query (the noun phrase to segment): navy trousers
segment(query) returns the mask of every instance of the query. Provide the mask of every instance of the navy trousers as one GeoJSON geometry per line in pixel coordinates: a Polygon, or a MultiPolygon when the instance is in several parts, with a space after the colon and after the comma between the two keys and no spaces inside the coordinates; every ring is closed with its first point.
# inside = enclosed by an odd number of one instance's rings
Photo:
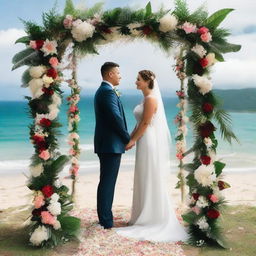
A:
{"type": "Polygon", "coordinates": [[[97,194],[97,211],[100,224],[105,228],[111,228],[113,225],[113,221],[112,206],[114,195],[116,181],[118,174],[122,154],[108,153],[97,153],[100,161],[100,180],[98,185],[97,194]]]}

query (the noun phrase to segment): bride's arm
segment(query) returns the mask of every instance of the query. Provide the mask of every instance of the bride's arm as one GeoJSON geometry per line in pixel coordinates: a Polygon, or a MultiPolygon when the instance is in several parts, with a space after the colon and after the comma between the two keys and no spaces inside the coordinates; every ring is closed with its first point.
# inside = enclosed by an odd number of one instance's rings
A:
{"type": "Polygon", "coordinates": [[[133,135],[132,133],[131,139],[129,143],[126,147],[127,149],[131,148],[142,135],[143,135],[147,128],[150,123],[154,113],[155,113],[157,107],[157,103],[156,99],[152,97],[149,97],[145,99],[143,116],[141,121],[136,129],[135,130],[133,135]]]}

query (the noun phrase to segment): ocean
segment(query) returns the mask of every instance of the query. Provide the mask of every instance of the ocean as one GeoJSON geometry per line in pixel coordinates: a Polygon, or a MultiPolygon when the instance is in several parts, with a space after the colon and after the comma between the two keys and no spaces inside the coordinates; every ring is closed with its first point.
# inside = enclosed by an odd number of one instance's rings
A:
{"type": "MultiPolygon", "coordinates": [[[[28,115],[27,101],[0,101],[0,174],[14,174],[21,171],[26,173],[33,152],[33,148],[29,140],[29,131],[28,126],[32,121],[28,115]]],[[[244,171],[256,171],[256,113],[240,113],[230,112],[233,122],[232,129],[240,140],[240,144],[235,142],[231,145],[222,140],[218,132],[217,133],[219,144],[217,157],[228,165],[224,168],[227,172],[244,171]]],[[[81,98],[79,105],[81,112],[81,120],[79,125],[82,154],[80,158],[81,162],[81,173],[98,170],[98,159],[93,150],[93,141],[95,121],[93,105],[93,96],[85,96],[81,98]]],[[[176,98],[163,98],[167,117],[173,143],[172,150],[171,168],[173,172],[177,171],[177,162],[175,158],[175,147],[174,140],[176,132],[176,127],[173,121],[178,111],[176,98]]],[[[122,95],[121,98],[125,111],[129,131],[131,132],[135,124],[135,119],[133,115],[133,108],[142,101],[142,96],[138,95],[122,95]]],[[[67,107],[67,103],[64,99],[60,112],[59,119],[63,126],[60,129],[62,134],[59,138],[60,150],[61,154],[67,154],[69,148],[66,139],[68,133],[67,128],[67,119],[66,115],[67,107]]],[[[123,155],[122,164],[129,168],[133,168],[134,162],[135,149],[132,149],[123,155]]],[[[193,135],[189,132],[187,139],[188,148],[193,144],[193,135]]],[[[68,172],[66,167],[65,172],[68,172]]]]}

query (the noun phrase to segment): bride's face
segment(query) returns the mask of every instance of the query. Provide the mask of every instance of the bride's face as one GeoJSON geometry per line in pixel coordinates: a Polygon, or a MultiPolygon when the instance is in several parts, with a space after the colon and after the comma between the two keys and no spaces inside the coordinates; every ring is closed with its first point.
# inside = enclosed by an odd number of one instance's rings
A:
{"type": "Polygon", "coordinates": [[[138,74],[136,82],[137,88],[139,90],[143,90],[148,87],[148,81],[143,80],[143,79],[140,74],[138,74]]]}

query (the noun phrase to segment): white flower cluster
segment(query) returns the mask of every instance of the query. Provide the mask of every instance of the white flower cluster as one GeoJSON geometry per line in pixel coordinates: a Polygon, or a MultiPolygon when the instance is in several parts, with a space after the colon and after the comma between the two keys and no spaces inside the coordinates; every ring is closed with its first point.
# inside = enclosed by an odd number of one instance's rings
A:
{"type": "Polygon", "coordinates": [[[199,87],[199,92],[204,95],[207,93],[209,93],[212,89],[212,84],[210,80],[205,76],[200,76],[196,74],[192,76],[193,79],[196,86],[199,87]]]}
{"type": "Polygon", "coordinates": [[[208,206],[209,206],[209,204],[207,200],[204,196],[199,196],[199,197],[196,203],[196,206],[200,208],[204,208],[208,206]]]}
{"type": "Polygon", "coordinates": [[[196,224],[198,225],[201,230],[206,231],[209,227],[209,223],[208,225],[207,220],[205,216],[204,216],[198,220],[196,224]]]}
{"type": "Polygon", "coordinates": [[[44,241],[48,240],[49,238],[49,233],[48,229],[44,226],[39,226],[39,227],[35,229],[33,233],[31,234],[30,241],[33,245],[38,246],[44,241]]]}
{"type": "Polygon", "coordinates": [[[162,17],[159,21],[160,24],[159,29],[161,31],[165,33],[168,32],[175,30],[178,23],[178,22],[177,18],[169,13],[168,13],[162,17]]]}
{"type": "Polygon", "coordinates": [[[31,174],[33,177],[37,177],[41,175],[44,170],[42,163],[39,164],[34,166],[30,166],[30,170],[31,174]]]}
{"type": "Polygon", "coordinates": [[[72,23],[72,27],[71,32],[74,39],[79,42],[85,41],[87,39],[92,37],[94,33],[95,29],[95,28],[93,25],[86,21],[83,21],[79,19],[72,23]]]}
{"type": "Polygon", "coordinates": [[[216,176],[214,172],[214,165],[207,165],[209,166],[204,165],[200,165],[195,171],[194,174],[195,178],[198,182],[200,184],[203,186],[209,186],[213,184],[213,180],[214,182],[216,180],[216,176]]]}
{"type": "Polygon", "coordinates": [[[196,44],[191,50],[197,54],[200,58],[203,58],[206,54],[207,52],[202,45],[198,44],[196,44]]]}
{"type": "Polygon", "coordinates": [[[55,216],[60,215],[61,211],[61,205],[58,201],[59,199],[59,195],[56,193],[54,193],[51,197],[49,206],[47,208],[51,214],[55,216]]]}

